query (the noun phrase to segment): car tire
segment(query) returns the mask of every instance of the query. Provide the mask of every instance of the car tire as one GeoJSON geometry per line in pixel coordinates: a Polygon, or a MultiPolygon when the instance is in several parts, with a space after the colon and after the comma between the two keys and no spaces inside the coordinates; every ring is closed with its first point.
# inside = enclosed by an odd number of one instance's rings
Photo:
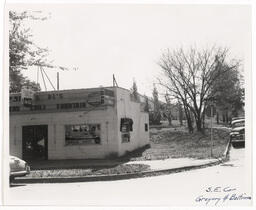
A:
{"type": "Polygon", "coordinates": [[[9,177],[9,182],[12,183],[14,182],[14,177],[12,176],[9,177]]]}
{"type": "Polygon", "coordinates": [[[233,148],[237,148],[237,144],[236,143],[232,143],[233,148]]]}

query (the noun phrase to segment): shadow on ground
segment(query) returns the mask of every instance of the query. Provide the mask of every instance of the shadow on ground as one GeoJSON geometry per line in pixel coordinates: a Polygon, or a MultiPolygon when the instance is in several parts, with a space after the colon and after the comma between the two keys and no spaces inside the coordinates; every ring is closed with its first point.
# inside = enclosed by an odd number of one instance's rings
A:
{"type": "Polygon", "coordinates": [[[61,169],[89,169],[98,170],[116,167],[116,166],[127,163],[128,162],[132,159],[134,158],[141,157],[143,153],[146,150],[150,148],[150,145],[146,145],[131,152],[126,151],[126,154],[120,157],[114,157],[106,159],[81,159],[53,160],[35,160],[27,161],[30,166],[31,170],[42,170],[61,169]]]}

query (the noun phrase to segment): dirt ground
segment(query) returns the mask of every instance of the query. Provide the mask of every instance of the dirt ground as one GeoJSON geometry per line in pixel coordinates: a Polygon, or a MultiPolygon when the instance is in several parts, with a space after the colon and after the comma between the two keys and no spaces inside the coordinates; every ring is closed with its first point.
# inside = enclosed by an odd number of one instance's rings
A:
{"type": "MultiPolygon", "coordinates": [[[[197,132],[190,134],[182,127],[180,128],[164,128],[160,129],[152,128],[150,130],[150,147],[141,152],[141,155],[137,154],[135,157],[131,157],[131,160],[152,160],[156,159],[177,158],[191,158],[202,159],[211,157],[211,146],[210,129],[206,129],[204,134],[197,132]]],[[[221,157],[227,145],[229,138],[229,131],[226,129],[218,129],[214,128],[213,131],[213,157],[216,158],[221,157]]]]}

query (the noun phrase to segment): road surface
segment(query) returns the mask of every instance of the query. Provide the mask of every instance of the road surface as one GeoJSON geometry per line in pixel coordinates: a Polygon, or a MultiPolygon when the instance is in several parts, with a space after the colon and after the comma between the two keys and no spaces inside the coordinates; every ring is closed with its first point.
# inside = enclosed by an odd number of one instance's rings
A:
{"type": "Polygon", "coordinates": [[[186,205],[213,206],[227,206],[248,205],[252,204],[250,199],[251,193],[250,174],[248,171],[249,164],[245,164],[245,148],[236,149],[232,148],[230,152],[230,161],[220,165],[216,166],[173,174],[152,177],[115,181],[94,182],[72,183],[48,184],[39,184],[19,185],[8,189],[6,196],[6,204],[11,205],[78,205],[101,206],[126,206],[130,205],[137,206],[146,206],[150,205],[157,206],[182,206],[186,205]]]}

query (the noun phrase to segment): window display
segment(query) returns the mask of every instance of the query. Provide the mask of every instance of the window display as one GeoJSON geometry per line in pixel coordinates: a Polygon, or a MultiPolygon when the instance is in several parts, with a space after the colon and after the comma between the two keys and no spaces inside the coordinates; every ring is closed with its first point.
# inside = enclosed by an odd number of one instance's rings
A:
{"type": "Polygon", "coordinates": [[[130,132],[133,131],[133,120],[129,118],[121,118],[120,125],[120,130],[122,134],[121,133],[122,143],[130,142],[130,132]]]}
{"type": "Polygon", "coordinates": [[[68,145],[90,144],[99,144],[101,143],[100,132],[100,124],[79,124],[75,125],[66,125],[65,128],[65,144],[68,145]]]}

